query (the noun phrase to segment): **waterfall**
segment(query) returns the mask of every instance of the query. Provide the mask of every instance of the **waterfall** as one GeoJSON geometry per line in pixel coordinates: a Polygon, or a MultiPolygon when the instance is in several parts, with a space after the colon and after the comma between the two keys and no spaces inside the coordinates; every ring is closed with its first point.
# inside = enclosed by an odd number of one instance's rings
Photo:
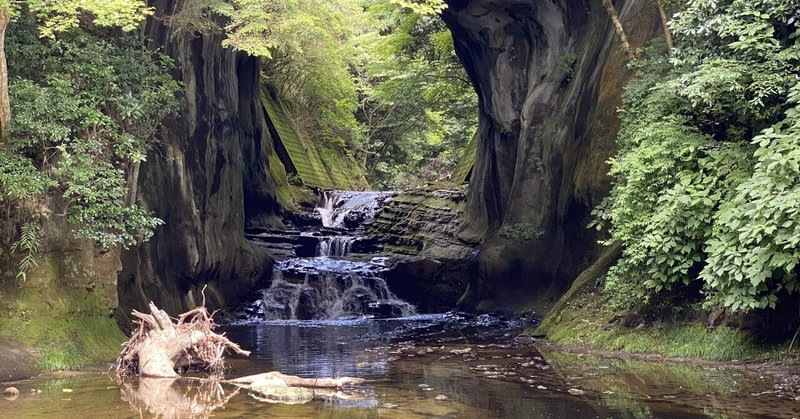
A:
{"type": "Polygon", "coordinates": [[[273,282],[269,288],[261,291],[261,298],[253,304],[247,311],[261,320],[289,319],[293,320],[334,319],[356,316],[395,317],[404,317],[417,314],[414,306],[400,299],[390,290],[382,276],[378,265],[367,262],[359,262],[322,258],[290,260],[278,263],[274,268],[273,282]]]}
{"type": "MultiPolygon", "coordinates": [[[[369,262],[348,260],[354,243],[363,239],[364,224],[372,220],[382,204],[394,196],[394,192],[325,191],[315,211],[319,214],[323,226],[308,224],[298,237],[317,239],[315,256],[309,258],[297,257],[297,253],[275,264],[270,287],[260,291],[260,298],[244,307],[241,319],[249,321],[289,319],[294,320],[311,320],[369,316],[382,318],[411,316],[417,313],[414,306],[398,298],[389,288],[383,276],[386,265],[386,258],[375,258],[369,262]]],[[[287,245],[280,250],[286,251],[287,245]]]]}
{"type": "Polygon", "coordinates": [[[349,216],[355,217],[358,224],[362,224],[373,219],[381,204],[394,195],[394,192],[365,192],[343,191],[324,191],[321,203],[316,209],[321,218],[323,227],[339,229],[346,228],[346,222],[349,216]]]}
{"type": "Polygon", "coordinates": [[[333,237],[322,237],[316,251],[316,256],[323,257],[343,257],[350,253],[350,252],[354,238],[349,236],[337,236],[333,237]]]}

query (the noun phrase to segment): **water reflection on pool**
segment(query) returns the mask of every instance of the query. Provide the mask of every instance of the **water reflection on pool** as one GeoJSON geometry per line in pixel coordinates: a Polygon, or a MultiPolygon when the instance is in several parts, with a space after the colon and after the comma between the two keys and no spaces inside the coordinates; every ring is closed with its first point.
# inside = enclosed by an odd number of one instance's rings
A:
{"type": "Polygon", "coordinates": [[[310,377],[356,376],[367,379],[366,384],[345,392],[314,392],[312,401],[302,404],[267,403],[232,385],[188,380],[135,380],[119,385],[104,374],[92,373],[30,380],[14,384],[23,392],[15,401],[0,399],[0,417],[73,417],[77,418],[180,417],[377,418],[532,418],[681,417],[790,417],[800,415],[794,393],[774,391],[777,378],[718,368],[612,360],[559,353],[540,354],[528,338],[509,339],[508,324],[485,322],[482,334],[478,323],[458,322],[462,327],[440,315],[398,320],[365,320],[305,322],[282,322],[229,326],[224,328],[232,340],[253,351],[251,357],[230,359],[230,377],[276,370],[289,374],[310,377]]]}

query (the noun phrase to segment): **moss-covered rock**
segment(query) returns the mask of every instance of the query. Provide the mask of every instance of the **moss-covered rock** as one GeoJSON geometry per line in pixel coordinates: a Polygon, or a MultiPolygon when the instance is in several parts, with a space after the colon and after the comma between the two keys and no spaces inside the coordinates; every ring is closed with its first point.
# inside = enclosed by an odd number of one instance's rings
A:
{"type": "Polygon", "coordinates": [[[568,308],[552,319],[545,336],[551,341],[572,347],[585,347],[606,350],[645,354],[652,354],[678,358],[696,358],[721,361],[746,360],[774,350],[773,346],[759,345],[752,336],[741,330],[723,326],[708,330],[702,321],[673,322],[667,321],[628,327],[615,320],[616,314],[604,304],[604,298],[596,293],[589,293],[581,296],[569,303],[568,308]]]}
{"type": "Polygon", "coordinates": [[[345,153],[342,146],[316,140],[311,133],[302,132],[293,121],[290,115],[279,96],[269,86],[263,86],[261,92],[261,98],[267,117],[267,122],[277,153],[283,165],[290,174],[295,174],[303,184],[323,188],[347,190],[357,190],[364,189],[367,185],[366,179],[353,157],[345,153]]]}
{"type": "Polygon", "coordinates": [[[721,325],[709,327],[707,314],[702,310],[668,318],[649,320],[634,313],[619,313],[611,308],[601,290],[600,282],[603,274],[618,255],[618,249],[609,249],[604,258],[582,274],[569,291],[556,303],[536,330],[529,333],[569,347],[581,347],[640,354],[649,354],[678,358],[695,358],[720,361],[745,360],[777,354],[779,346],[761,343],[753,334],[740,328],[721,325]]]}
{"type": "Polygon", "coordinates": [[[13,260],[8,260],[0,279],[0,336],[19,342],[33,349],[36,355],[30,359],[32,369],[25,369],[25,374],[35,371],[48,371],[78,368],[87,364],[111,361],[118,355],[120,343],[126,340],[112,316],[117,306],[117,274],[120,268],[119,250],[97,251],[89,240],[64,240],[70,233],[61,229],[47,228],[47,234],[57,240],[46,239],[49,250],[39,257],[38,265],[30,270],[25,281],[21,282],[16,278],[13,260]]]}
{"type": "Polygon", "coordinates": [[[451,177],[452,181],[458,184],[468,183],[474,164],[476,158],[478,139],[477,132],[469,141],[459,157],[458,164],[451,177]]]}
{"type": "Polygon", "coordinates": [[[401,192],[383,206],[367,229],[367,235],[373,238],[394,261],[385,276],[389,286],[398,297],[411,302],[426,311],[439,312],[453,308],[466,287],[468,260],[475,243],[465,242],[455,236],[455,232],[463,214],[464,200],[463,191],[456,189],[437,189],[433,187],[401,192]]]}

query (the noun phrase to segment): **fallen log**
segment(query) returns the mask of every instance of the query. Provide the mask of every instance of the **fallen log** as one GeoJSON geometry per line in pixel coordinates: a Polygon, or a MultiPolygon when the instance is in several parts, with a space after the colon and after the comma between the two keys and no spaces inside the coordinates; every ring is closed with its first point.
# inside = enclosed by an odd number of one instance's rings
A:
{"type": "Polygon", "coordinates": [[[287,375],[275,371],[226,380],[229,383],[244,385],[250,385],[257,383],[264,385],[270,384],[276,386],[296,387],[317,388],[340,388],[345,386],[361,384],[365,380],[358,378],[349,377],[329,378],[305,378],[287,375]]]}

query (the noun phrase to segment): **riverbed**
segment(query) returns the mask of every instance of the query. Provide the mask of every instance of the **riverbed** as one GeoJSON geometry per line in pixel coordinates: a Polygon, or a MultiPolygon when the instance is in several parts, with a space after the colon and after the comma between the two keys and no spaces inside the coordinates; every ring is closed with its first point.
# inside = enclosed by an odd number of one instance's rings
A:
{"type": "Polygon", "coordinates": [[[310,377],[356,376],[366,379],[365,384],[337,392],[316,392],[313,400],[298,405],[263,401],[234,386],[190,380],[130,380],[120,385],[103,372],[86,372],[33,379],[13,384],[22,392],[16,400],[0,399],[0,418],[52,417],[87,418],[167,417],[386,418],[588,418],[800,417],[797,377],[762,373],[732,366],[622,360],[551,351],[540,351],[530,338],[517,337],[517,323],[485,317],[465,318],[452,314],[380,320],[363,318],[325,321],[277,321],[230,325],[223,328],[231,339],[254,351],[249,358],[231,358],[226,376],[231,377],[275,370],[288,374],[310,377]]]}

